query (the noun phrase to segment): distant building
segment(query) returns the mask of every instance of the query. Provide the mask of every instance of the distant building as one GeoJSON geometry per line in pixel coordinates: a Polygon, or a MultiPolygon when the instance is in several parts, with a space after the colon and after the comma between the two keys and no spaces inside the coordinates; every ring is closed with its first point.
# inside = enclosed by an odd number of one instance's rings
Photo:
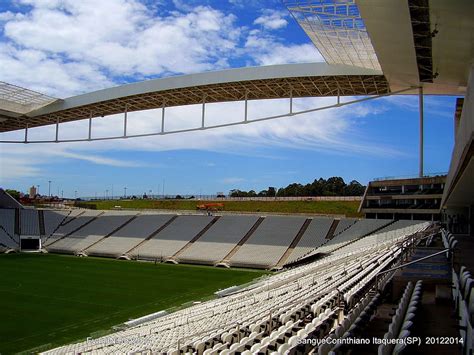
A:
{"type": "Polygon", "coordinates": [[[37,190],[35,186],[34,185],[30,187],[29,190],[29,196],[30,198],[34,198],[37,194],[37,190]]]}

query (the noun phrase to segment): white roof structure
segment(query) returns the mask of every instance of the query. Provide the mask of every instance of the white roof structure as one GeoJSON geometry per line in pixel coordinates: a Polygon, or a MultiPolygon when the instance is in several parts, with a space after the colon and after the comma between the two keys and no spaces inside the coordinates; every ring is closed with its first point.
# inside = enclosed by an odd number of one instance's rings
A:
{"type": "Polygon", "coordinates": [[[424,94],[457,95],[465,95],[470,66],[473,62],[473,50],[474,46],[472,36],[474,32],[474,0],[409,0],[405,1],[395,0],[282,0],[286,6],[313,42],[328,63],[339,63],[368,68],[381,69],[390,85],[391,92],[410,87],[423,87],[424,94]]]}
{"type": "Polygon", "coordinates": [[[234,69],[178,76],[130,84],[59,100],[7,84],[2,85],[7,92],[0,99],[0,133],[41,126],[135,111],[193,104],[279,98],[307,97],[383,95],[393,93],[418,94],[418,88],[423,88],[423,94],[465,95],[469,68],[473,61],[472,36],[474,32],[474,0],[406,0],[283,0],[285,4],[325,58],[328,63],[296,64],[234,69]]]}
{"type": "Polygon", "coordinates": [[[381,70],[376,53],[373,47],[365,26],[364,21],[360,15],[359,10],[354,0],[284,0],[285,5],[321,53],[327,63],[334,64],[342,64],[378,70],[381,70]]]}
{"type": "Polygon", "coordinates": [[[46,125],[66,122],[127,112],[193,104],[231,101],[299,97],[378,95],[389,93],[388,85],[381,71],[344,65],[331,65],[324,63],[311,63],[307,64],[292,64],[242,68],[162,78],[124,85],[55,101],[47,105],[25,112],[6,109],[0,101],[0,119],[0,132],[4,132],[46,125]]]}
{"type": "Polygon", "coordinates": [[[44,106],[56,101],[57,99],[41,93],[18,86],[1,81],[0,82],[0,122],[5,121],[9,116],[18,117],[26,113],[44,106]],[[7,117],[3,115],[8,115],[7,117]]]}

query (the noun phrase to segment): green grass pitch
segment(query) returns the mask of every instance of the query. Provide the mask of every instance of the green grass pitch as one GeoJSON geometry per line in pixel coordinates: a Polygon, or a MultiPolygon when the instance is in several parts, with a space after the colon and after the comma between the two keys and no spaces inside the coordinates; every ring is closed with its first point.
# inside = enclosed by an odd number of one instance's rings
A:
{"type": "Polygon", "coordinates": [[[0,256],[0,354],[16,353],[48,344],[52,347],[84,339],[93,332],[104,330],[128,320],[154,312],[181,305],[186,302],[208,298],[219,289],[248,282],[262,275],[262,271],[227,269],[199,266],[159,264],[96,258],[82,258],[60,255],[14,254],[0,256]]]}

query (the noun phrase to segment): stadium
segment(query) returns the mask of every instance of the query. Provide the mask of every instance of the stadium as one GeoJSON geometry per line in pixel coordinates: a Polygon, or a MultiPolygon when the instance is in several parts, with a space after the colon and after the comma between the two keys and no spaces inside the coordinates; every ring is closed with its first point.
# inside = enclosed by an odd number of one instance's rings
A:
{"type": "MultiPolygon", "coordinates": [[[[60,99],[7,82],[0,82],[0,143],[2,147],[35,146],[40,153],[43,146],[105,142],[117,145],[145,137],[177,137],[211,130],[217,138],[221,128],[245,126],[328,110],[335,110],[393,95],[403,101],[415,98],[419,125],[418,175],[369,180],[362,196],[278,196],[274,188],[267,196],[235,197],[218,194],[208,201],[193,196],[169,202],[165,196],[128,198],[126,187],[122,199],[92,198],[57,199],[47,198],[32,204],[31,197],[40,194],[33,185],[29,198],[15,196],[0,188],[0,354],[366,354],[473,354],[474,309],[473,252],[474,221],[474,110],[473,1],[383,0],[283,0],[280,5],[324,58],[324,62],[283,64],[205,71],[127,83],[60,99]],[[424,141],[425,95],[453,96],[457,105],[449,108],[454,124],[454,145],[447,174],[425,173],[424,141]],[[238,121],[210,121],[207,113],[214,103],[242,103],[238,121]],[[249,105],[256,100],[284,100],[288,112],[250,118],[249,105]],[[176,127],[167,113],[177,107],[199,106],[199,125],[176,127]],[[159,109],[159,125],[141,132],[133,129],[132,113],[159,109]],[[109,116],[119,117],[119,134],[97,135],[94,130],[109,116]],[[350,214],[308,208],[322,202],[358,205],[350,214]],[[85,137],[63,137],[62,128],[77,121],[82,122],[88,131],[85,137]],[[297,107],[300,98],[334,98],[317,107],[297,107]],[[32,135],[40,127],[49,127],[52,137],[32,135]]],[[[436,132],[440,137],[450,132],[436,132]]]]}

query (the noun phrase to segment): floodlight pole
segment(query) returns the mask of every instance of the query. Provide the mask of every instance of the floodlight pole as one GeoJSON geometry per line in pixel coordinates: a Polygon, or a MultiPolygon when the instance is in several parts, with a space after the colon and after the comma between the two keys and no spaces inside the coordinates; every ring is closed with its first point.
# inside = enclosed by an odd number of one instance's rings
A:
{"type": "Polygon", "coordinates": [[[424,173],[424,169],[423,165],[424,161],[424,117],[423,92],[423,88],[421,85],[419,88],[419,130],[420,138],[419,145],[420,143],[419,150],[419,178],[423,177],[424,173]]]}

